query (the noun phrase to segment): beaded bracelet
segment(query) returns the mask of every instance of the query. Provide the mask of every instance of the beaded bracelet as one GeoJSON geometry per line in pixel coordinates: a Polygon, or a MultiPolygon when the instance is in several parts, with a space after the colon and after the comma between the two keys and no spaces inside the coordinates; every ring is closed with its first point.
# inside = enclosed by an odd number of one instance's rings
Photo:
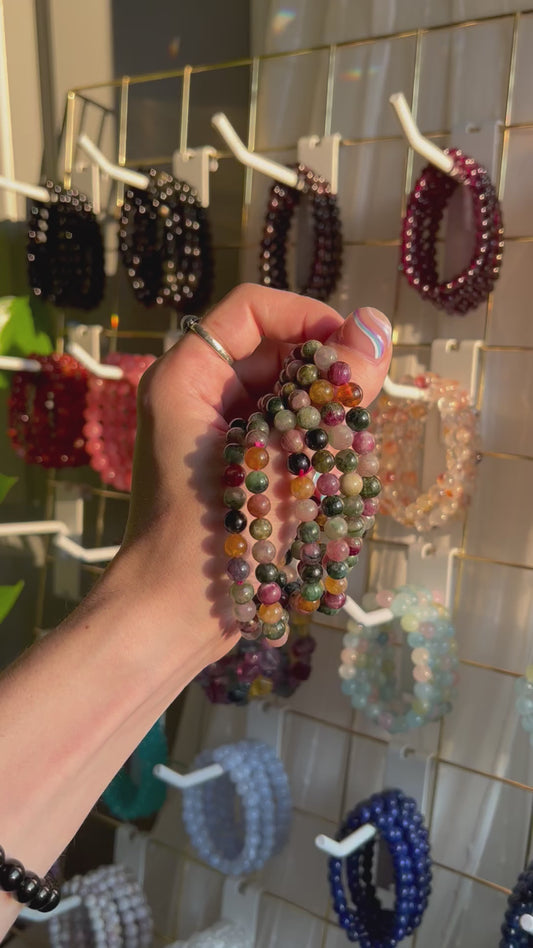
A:
{"type": "Polygon", "coordinates": [[[367,717],[391,733],[400,733],[438,719],[451,710],[451,702],[458,679],[457,648],[449,612],[430,591],[421,586],[405,585],[393,591],[385,590],[364,597],[365,609],[389,608],[395,617],[391,622],[371,627],[364,627],[350,620],[343,641],[339,674],[342,680],[341,690],[350,697],[353,707],[364,712],[367,717]],[[396,678],[395,653],[407,634],[413,666],[413,695],[408,699],[396,678]]]}
{"type": "Polygon", "coordinates": [[[446,174],[431,164],[424,168],[411,193],[402,226],[401,269],[410,284],[421,296],[449,314],[464,314],[484,301],[491,291],[499,275],[504,245],[501,208],[494,187],[486,170],[458,149],[449,149],[444,152],[453,158],[454,166],[451,174],[446,174]],[[452,194],[460,184],[467,188],[472,201],[473,216],[476,228],[476,243],[470,259],[462,272],[447,281],[438,282],[436,262],[436,239],[444,210],[452,194]]]}
{"type": "Polygon", "coordinates": [[[185,941],[173,942],[169,948],[254,948],[254,939],[251,932],[232,922],[220,921],[201,932],[197,932],[185,941]]]}
{"type": "Polygon", "coordinates": [[[5,850],[0,845],[0,888],[14,897],[19,903],[26,903],[29,908],[45,913],[50,912],[60,903],[61,893],[52,876],[49,874],[42,878],[25,868],[21,862],[15,859],[6,859],[5,850]]]}
{"type": "Polygon", "coordinates": [[[499,942],[499,948],[531,948],[532,936],[521,927],[520,920],[524,914],[533,915],[533,862],[528,865],[525,871],[521,872],[507,902],[507,907],[501,929],[502,938],[499,942]]]}
{"type": "Polygon", "coordinates": [[[86,449],[91,467],[98,472],[104,484],[109,484],[121,491],[130,491],[137,420],[136,407],[138,384],[143,373],[155,360],[155,356],[111,353],[104,359],[104,363],[119,366],[123,372],[123,377],[118,380],[90,376],[84,413],[85,422],[83,433],[86,439],[86,449]]]}
{"type": "Polygon", "coordinates": [[[160,720],[151,728],[133,753],[131,760],[132,776],[123,766],[104,791],[101,798],[113,815],[121,820],[128,821],[150,816],[162,808],[166,795],[166,787],[162,781],[153,776],[153,767],[159,763],[166,763],[168,754],[166,737],[162,720],[160,720]]]}
{"type": "Polygon", "coordinates": [[[395,905],[392,911],[382,908],[373,883],[372,869],[375,839],[371,840],[346,858],[346,874],[353,907],[349,907],[343,879],[343,860],[330,857],[328,876],[334,909],[349,941],[358,941],[362,948],[392,948],[409,935],[420,925],[431,889],[431,864],[428,834],[414,800],[404,794],[401,790],[393,789],[384,791],[359,804],[345,819],[336,837],[340,841],[364,824],[374,825],[388,848],[394,868],[395,894],[395,905]]]}
{"type": "Polygon", "coordinates": [[[364,392],[351,379],[350,365],[338,360],[336,350],[313,339],[294,349],[286,359],[274,392],[259,399],[258,410],[247,419],[233,419],[226,436],[225,459],[228,463],[223,475],[224,503],[229,510],[224,522],[229,535],[224,548],[230,559],[226,570],[233,582],[230,590],[237,627],[243,636],[278,639],[287,633],[288,608],[306,614],[318,610],[331,615],[344,606],[347,572],[356,563],[364,535],[373,527],[381,483],[375,475],[374,438],[365,430],[371,421],[368,411],[359,407],[364,392]],[[269,539],[273,528],[267,517],[271,503],[265,495],[270,480],[264,470],[270,461],[267,447],[271,425],[281,435],[280,446],[288,453],[287,466],[291,479],[292,513],[299,523],[289,559],[299,560],[297,572],[276,565],[276,549],[269,539]],[[255,516],[248,529],[254,542],[251,552],[256,564],[255,575],[260,584],[256,592],[248,579],[251,567],[244,558],[249,546],[242,534],[249,522],[241,509],[246,502],[245,488],[254,495],[247,502],[248,512],[255,516]],[[316,485],[309,474],[312,467],[317,475],[316,485]],[[340,476],[330,473],[335,465],[340,476]],[[326,449],[329,444],[337,454],[326,449]]]}
{"type": "Polygon", "coordinates": [[[22,371],[13,374],[10,395],[8,402],[8,434],[16,455],[29,464],[38,464],[47,468],[73,467],[88,464],[88,459],[82,429],[88,378],[88,371],[70,355],[54,353],[48,356],[34,355],[28,356],[41,364],[41,372],[22,371]]]}
{"type": "Polygon", "coordinates": [[[187,789],[183,792],[183,820],[191,842],[202,859],[214,868],[228,875],[244,875],[260,869],[269,858],[282,847],[286,840],[290,823],[290,793],[286,774],[271,748],[257,741],[242,741],[234,745],[225,745],[215,749],[203,751],[194,761],[194,769],[216,762],[222,766],[224,774],[215,780],[187,789]],[[236,795],[240,802],[240,807],[236,807],[236,795]]]}
{"type": "Polygon", "coordinates": [[[421,532],[443,526],[450,520],[463,514],[473,493],[479,459],[479,414],[471,404],[469,393],[455,381],[441,378],[434,373],[429,372],[414,378],[406,377],[402,381],[418,387],[426,392],[428,398],[422,400],[398,399],[382,393],[373,412],[373,426],[382,482],[382,494],[380,500],[380,512],[390,516],[403,525],[421,532]],[[445,450],[445,469],[428,489],[421,489],[419,469],[424,433],[430,410],[436,407],[440,415],[443,446],[445,450]]]}
{"type": "Polygon", "coordinates": [[[49,301],[59,307],[74,307],[88,310],[96,307],[102,300],[105,286],[104,255],[101,231],[87,197],[75,189],[65,190],[48,180],[45,185],[50,195],[50,202],[33,202],[29,223],[27,253],[29,282],[35,295],[49,301]]]}
{"type": "Polygon", "coordinates": [[[302,164],[296,167],[298,186],[294,188],[278,183],[273,184],[270,192],[262,239],[259,271],[261,284],[279,289],[289,289],[286,266],[287,240],[294,211],[302,195],[310,195],[314,227],[314,249],[307,284],[300,292],[304,295],[325,301],[335,289],[340,273],[342,254],[342,237],[337,200],[326,180],[302,164]]]}
{"type": "Polygon", "coordinates": [[[119,232],[119,246],[121,257],[137,299],[146,306],[170,304],[180,311],[186,309],[188,313],[196,313],[204,308],[211,296],[213,279],[213,257],[208,217],[198,198],[197,192],[186,183],[178,181],[168,174],[149,169],[150,184],[146,190],[130,188],[126,190],[119,232]]]}

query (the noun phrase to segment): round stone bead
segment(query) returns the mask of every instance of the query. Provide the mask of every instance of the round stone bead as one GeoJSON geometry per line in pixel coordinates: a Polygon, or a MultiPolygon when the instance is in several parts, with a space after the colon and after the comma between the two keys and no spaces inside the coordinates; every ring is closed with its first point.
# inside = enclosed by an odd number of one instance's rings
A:
{"type": "Polygon", "coordinates": [[[284,610],[279,602],[275,602],[269,605],[263,603],[258,610],[258,615],[263,622],[269,624],[273,624],[277,622],[282,618],[284,610]]]}
{"type": "Polygon", "coordinates": [[[342,475],[339,482],[341,492],[347,496],[353,496],[361,494],[364,482],[362,477],[356,472],[351,472],[342,475]]]}
{"type": "Polygon", "coordinates": [[[266,639],[274,641],[283,637],[287,631],[287,623],[282,619],[275,623],[263,623],[262,632],[266,639]]]}
{"type": "Polygon", "coordinates": [[[284,432],[280,440],[281,448],[287,453],[298,453],[302,451],[304,447],[304,439],[302,433],[295,429],[284,432]]]}
{"type": "Polygon", "coordinates": [[[339,539],[341,540],[331,540],[327,543],[326,552],[328,557],[332,560],[341,562],[347,559],[350,553],[350,548],[348,544],[345,540],[339,539]]]}
{"type": "Polygon", "coordinates": [[[239,487],[231,487],[224,490],[223,500],[224,506],[233,509],[239,509],[243,507],[246,501],[246,495],[244,490],[239,487]]]}
{"type": "Polygon", "coordinates": [[[224,484],[231,487],[236,487],[241,485],[244,481],[246,472],[241,465],[232,463],[226,467],[222,479],[224,484]]]}
{"type": "Polygon", "coordinates": [[[359,385],[351,382],[339,387],[336,392],[336,399],[344,406],[348,408],[354,408],[358,406],[362,400],[363,396],[363,392],[359,385]]]}
{"type": "Polygon", "coordinates": [[[375,440],[371,433],[367,431],[360,431],[354,433],[352,445],[353,449],[360,455],[368,454],[374,451],[375,447],[375,440]]]}
{"type": "Polygon", "coordinates": [[[344,498],[344,514],[347,519],[361,516],[364,512],[366,502],[358,495],[352,495],[344,498]]]}
{"type": "Polygon", "coordinates": [[[302,522],[314,521],[318,511],[317,506],[313,500],[308,499],[306,500],[297,500],[294,505],[294,513],[298,520],[302,522]]]}
{"type": "Polygon", "coordinates": [[[332,517],[341,516],[344,511],[344,506],[343,499],[335,494],[330,496],[324,496],[321,502],[321,508],[326,517],[332,517]]]}
{"type": "Polygon", "coordinates": [[[322,556],[320,544],[317,542],[313,542],[309,543],[304,543],[301,552],[301,562],[305,565],[315,565],[320,563],[322,556]]]}
{"type": "Polygon", "coordinates": [[[268,540],[260,540],[253,545],[251,550],[253,558],[259,563],[266,563],[271,562],[275,559],[276,553],[276,547],[268,540]]]}
{"type": "Polygon", "coordinates": [[[227,538],[224,545],[224,549],[227,556],[232,557],[242,557],[247,551],[248,545],[245,539],[241,536],[237,534],[233,534],[227,538]]]}
{"type": "Polygon", "coordinates": [[[310,386],[309,395],[312,403],[317,406],[322,406],[334,400],[335,390],[333,385],[325,379],[319,379],[310,386]]]}
{"type": "Polygon", "coordinates": [[[257,610],[255,603],[252,601],[241,603],[239,603],[234,606],[234,612],[235,618],[242,622],[249,623],[255,618],[257,610]]]}
{"type": "Polygon", "coordinates": [[[321,420],[321,415],[319,410],[312,406],[308,406],[299,410],[297,414],[297,427],[304,429],[312,429],[320,426],[321,420]]]}
{"type": "Polygon", "coordinates": [[[311,401],[308,392],[302,389],[296,389],[289,397],[289,406],[292,412],[296,412],[310,405],[311,401]]]}
{"type": "Polygon", "coordinates": [[[303,365],[303,361],[298,359],[294,359],[288,363],[285,370],[286,375],[289,380],[295,380],[297,376],[298,369],[303,365]]]}
{"type": "Polygon", "coordinates": [[[261,428],[264,424],[268,430],[268,423],[265,415],[261,412],[254,412],[249,416],[247,424],[247,430],[251,430],[259,425],[261,428]]]}
{"type": "Polygon", "coordinates": [[[332,453],[325,449],[321,449],[312,456],[311,462],[315,471],[321,474],[328,473],[332,470],[335,465],[335,459],[332,453]]]}
{"type": "Polygon", "coordinates": [[[371,420],[371,416],[368,410],[364,408],[351,408],[346,415],[346,424],[354,431],[361,431],[369,427],[371,420]]]}
{"type": "Polygon", "coordinates": [[[250,447],[246,450],[244,458],[245,464],[252,470],[260,470],[267,466],[269,459],[269,455],[264,447],[257,447],[250,447]]]}
{"type": "Polygon", "coordinates": [[[228,462],[228,464],[241,464],[244,458],[244,449],[241,444],[231,443],[225,445],[223,453],[224,460],[228,462]]]}
{"type": "Polygon", "coordinates": [[[311,478],[304,476],[296,477],[291,481],[290,488],[291,494],[298,499],[307,499],[313,496],[315,488],[311,478]]]}
{"type": "Polygon", "coordinates": [[[242,428],[237,427],[228,429],[226,436],[226,443],[233,443],[242,444],[244,440],[245,433],[242,428]]]}
{"type": "Polygon", "coordinates": [[[303,583],[301,589],[301,597],[305,600],[312,602],[320,599],[324,591],[323,583],[303,583]]]}
{"type": "Polygon", "coordinates": [[[264,583],[259,586],[257,592],[257,596],[261,603],[268,605],[272,605],[274,603],[279,601],[281,597],[281,591],[280,587],[277,583],[274,582],[270,583],[264,583]]]}
{"type": "Polygon", "coordinates": [[[318,368],[312,364],[303,364],[298,370],[296,376],[296,380],[298,384],[305,388],[309,388],[318,378],[318,368]]]}
{"type": "Polygon", "coordinates": [[[304,342],[301,347],[301,353],[303,358],[308,359],[313,359],[316,353],[323,347],[321,342],[315,339],[311,339],[304,342]]]}
{"type": "Polygon", "coordinates": [[[348,363],[341,361],[337,361],[329,367],[327,375],[328,380],[336,386],[341,386],[349,382],[351,378],[351,369],[348,363]]]}
{"type": "Polygon", "coordinates": [[[363,476],[371,476],[377,474],[379,470],[379,461],[376,455],[369,454],[361,456],[358,467],[358,472],[363,476]]]}
{"type": "Polygon", "coordinates": [[[269,499],[263,494],[254,494],[247,500],[247,508],[250,514],[254,517],[263,517],[269,513],[271,509],[271,504],[269,499]]]}
{"type": "Polygon", "coordinates": [[[230,510],[225,514],[224,523],[225,529],[230,533],[241,533],[245,528],[247,524],[247,517],[239,510],[230,510]]]}
{"type": "Polygon", "coordinates": [[[267,475],[262,471],[251,471],[246,475],[245,482],[246,488],[252,493],[263,493],[268,488],[269,480],[267,475]]]}
{"type": "Polygon", "coordinates": [[[361,496],[364,498],[374,498],[381,492],[381,483],[378,477],[372,476],[363,478],[363,485],[361,491],[361,496]]]}
{"type": "Polygon", "coordinates": [[[332,364],[339,360],[336,350],[332,347],[328,346],[323,346],[314,353],[314,362],[320,371],[326,374],[332,364]]]}
{"type": "MultiPolygon", "coordinates": [[[[303,547],[303,541],[298,539],[292,542],[290,550],[291,559],[299,560],[301,556],[301,551],[303,547]]],[[[301,503],[308,503],[306,502],[298,502],[301,503]]]]}
{"type": "Polygon", "coordinates": [[[320,529],[317,523],[313,521],[302,523],[299,525],[297,533],[299,539],[303,541],[303,543],[310,543],[315,542],[319,539],[320,533],[320,529]]]}
{"type": "Polygon", "coordinates": [[[363,536],[367,529],[365,521],[362,517],[354,517],[346,520],[347,530],[348,537],[359,537],[363,536]]]}
{"type": "Polygon", "coordinates": [[[306,431],[305,436],[305,445],[315,452],[326,447],[328,443],[328,435],[324,429],[320,428],[317,428],[306,431]]]}
{"type": "Polygon", "coordinates": [[[262,518],[251,520],[249,527],[250,534],[254,540],[268,539],[272,533],[272,525],[268,519],[262,518]]]}
{"type": "Polygon", "coordinates": [[[229,427],[232,428],[236,427],[240,428],[245,431],[247,427],[247,420],[241,417],[237,417],[231,421],[229,427]]]}
{"type": "Polygon", "coordinates": [[[343,423],[345,415],[343,406],[337,401],[331,401],[321,407],[321,417],[323,424],[329,427],[334,427],[343,423]]]}
{"type": "Polygon", "coordinates": [[[241,583],[247,578],[250,572],[250,568],[247,562],[241,558],[231,558],[228,563],[226,569],[227,574],[236,582],[241,583]]]}
{"type": "Polygon", "coordinates": [[[349,571],[348,567],[345,561],[329,560],[326,566],[326,569],[328,576],[335,580],[340,580],[345,578],[349,571]]]}
{"type": "Polygon", "coordinates": [[[339,492],[339,479],[334,475],[330,473],[324,473],[318,478],[316,486],[320,494],[325,495],[332,495],[339,492]]]}
{"type": "Polygon", "coordinates": [[[326,592],[324,595],[323,601],[324,605],[331,609],[337,610],[341,609],[344,605],[346,601],[346,596],[343,594],[334,594],[326,592]]]}
{"type": "Polygon", "coordinates": [[[301,561],[298,565],[298,572],[301,578],[305,582],[316,582],[322,580],[323,570],[321,564],[306,564],[301,561]]]}
{"type": "Polygon", "coordinates": [[[330,540],[340,539],[346,536],[348,531],[347,521],[341,516],[328,519],[324,527],[324,533],[330,540]]]}
{"type": "Polygon", "coordinates": [[[270,428],[266,431],[255,429],[248,432],[245,437],[245,447],[248,448],[252,447],[259,448],[266,448],[269,440],[270,428]]]}
{"type": "Polygon", "coordinates": [[[274,395],[269,398],[266,405],[266,408],[268,415],[273,416],[278,412],[285,408],[284,404],[283,399],[278,396],[274,395]]]}
{"type": "Polygon", "coordinates": [[[284,401],[289,400],[291,395],[297,390],[297,386],[294,381],[290,381],[284,383],[281,388],[280,394],[284,401]]]}
{"type": "Polygon", "coordinates": [[[296,428],[296,414],[290,410],[284,409],[275,414],[273,425],[279,431],[284,432],[296,428]]]}
{"type": "Polygon", "coordinates": [[[335,458],[335,463],[339,471],[343,473],[349,473],[355,471],[358,467],[358,455],[349,447],[338,452],[335,458]]]}
{"type": "Polygon", "coordinates": [[[259,563],[255,570],[255,576],[260,583],[270,583],[278,581],[279,572],[275,564],[269,562],[267,563],[259,563]]]}
{"type": "Polygon", "coordinates": [[[254,595],[254,587],[249,583],[244,582],[242,583],[235,583],[230,586],[230,594],[236,603],[240,604],[251,601],[254,595]]]}
{"type": "Polygon", "coordinates": [[[340,450],[350,448],[352,444],[353,434],[351,430],[345,424],[340,424],[334,427],[326,426],[326,430],[330,444],[334,448],[340,450]]]}
{"type": "Polygon", "coordinates": [[[326,591],[336,595],[345,593],[348,583],[346,578],[335,579],[329,575],[324,578],[324,586],[326,591]]]}
{"type": "Polygon", "coordinates": [[[291,474],[297,475],[301,472],[306,473],[309,471],[311,464],[307,455],[303,453],[293,453],[288,456],[287,461],[287,467],[291,474]]]}

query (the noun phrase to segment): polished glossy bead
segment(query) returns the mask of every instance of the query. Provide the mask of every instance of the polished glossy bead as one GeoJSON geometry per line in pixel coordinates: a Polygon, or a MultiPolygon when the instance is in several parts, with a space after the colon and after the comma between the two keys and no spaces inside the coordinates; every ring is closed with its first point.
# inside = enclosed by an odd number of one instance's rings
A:
{"type": "Polygon", "coordinates": [[[254,447],[256,446],[247,448],[244,457],[244,463],[252,470],[260,470],[267,466],[269,459],[269,455],[264,447],[254,447]]]}
{"type": "Polygon", "coordinates": [[[352,408],[347,412],[345,420],[347,425],[354,431],[361,431],[369,427],[371,420],[370,412],[364,408],[352,408]]]}
{"type": "Polygon", "coordinates": [[[227,574],[236,582],[243,582],[248,576],[250,572],[250,568],[247,562],[241,558],[231,558],[228,563],[226,569],[227,574]]]}
{"type": "Polygon", "coordinates": [[[242,557],[247,551],[248,545],[245,539],[241,536],[237,534],[233,534],[227,538],[224,545],[224,549],[227,556],[234,557],[242,557]]]}
{"type": "MultiPolygon", "coordinates": [[[[335,579],[329,575],[324,578],[324,586],[326,591],[333,594],[340,594],[345,593],[348,584],[346,578],[335,579]]],[[[341,654],[341,660],[342,658],[342,652],[341,654]]]]}
{"type": "Polygon", "coordinates": [[[301,596],[305,601],[313,602],[320,599],[324,591],[323,583],[303,583],[301,589],[301,596]]]}
{"type": "Polygon", "coordinates": [[[352,445],[354,450],[360,455],[372,453],[375,448],[375,440],[372,434],[367,431],[358,431],[354,433],[352,445]]]}
{"type": "Polygon", "coordinates": [[[314,353],[314,363],[322,372],[327,373],[331,365],[339,359],[336,351],[333,347],[327,346],[323,346],[314,353]]]}
{"type": "Polygon", "coordinates": [[[343,406],[337,401],[330,401],[322,407],[320,412],[323,425],[332,428],[343,423],[345,415],[343,406]]]}
{"type": "Polygon", "coordinates": [[[381,483],[378,477],[372,476],[363,478],[363,485],[360,493],[363,498],[374,498],[381,492],[381,483]]]}
{"type": "Polygon", "coordinates": [[[266,405],[266,409],[269,416],[275,416],[276,413],[284,409],[284,404],[282,399],[278,396],[273,396],[268,399],[266,405]]]}
{"type": "Polygon", "coordinates": [[[349,555],[350,551],[348,544],[345,540],[330,540],[327,544],[326,551],[328,556],[331,560],[340,561],[346,560],[349,555]]]}
{"type": "Polygon", "coordinates": [[[299,477],[295,477],[290,484],[291,495],[298,499],[306,499],[311,497],[314,493],[315,489],[314,484],[311,478],[304,476],[299,477]]]}
{"type": "Polygon", "coordinates": [[[293,429],[283,433],[280,442],[281,448],[287,453],[300,453],[304,447],[304,438],[301,432],[295,429],[293,429]]]}
{"type": "Polygon", "coordinates": [[[309,499],[310,500],[299,500],[294,503],[293,511],[298,520],[303,522],[312,521],[315,519],[318,511],[318,507],[313,500],[309,499]]]}
{"type": "Polygon", "coordinates": [[[251,599],[249,601],[238,603],[234,606],[234,612],[235,618],[242,622],[247,623],[253,621],[257,612],[257,608],[255,604],[251,599]]]}
{"type": "Polygon", "coordinates": [[[246,475],[245,482],[246,488],[252,493],[263,493],[268,488],[269,480],[266,474],[262,471],[251,471],[246,475]]]}
{"type": "Polygon", "coordinates": [[[322,566],[318,563],[314,565],[304,564],[301,560],[298,566],[298,572],[302,580],[305,582],[311,583],[319,581],[322,579],[323,571],[322,566]]]}
{"type": "Polygon", "coordinates": [[[338,450],[343,450],[351,447],[353,434],[350,429],[342,423],[335,427],[326,427],[329,441],[332,447],[338,450]]]}
{"type": "Polygon", "coordinates": [[[333,495],[331,496],[324,496],[321,502],[321,508],[326,517],[334,517],[342,515],[344,510],[344,506],[343,499],[339,496],[333,495]]]}
{"type": "Polygon", "coordinates": [[[288,629],[287,623],[282,619],[274,623],[263,623],[262,632],[266,639],[273,641],[277,640],[287,633],[288,629]]]}
{"type": "Polygon", "coordinates": [[[246,495],[244,490],[239,487],[229,487],[224,491],[223,500],[224,506],[234,509],[239,509],[243,507],[246,501],[246,495]]]}
{"type": "Polygon", "coordinates": [[[339,481],[340,489],[343,494],[347,496],[355,496],[361,494],[363,488],[364,482],[363,478],[355,471],[350,473],[342,474],[339,481]]]}
{"type": "Polygon", "coordinates": [[[332,402],[335,394],[335,388],[331,383],[325,379],[320,379],[312,383],[309,389],[309,396],[312,403],[316,406],[322,406],[330,402],[332,402]]]}
{"type": "Polygon", "coordinates": [[[350,408],[354,408],[358,406],[362,400],[363,396],[362,388],[355,383],[350,382],[339,387],[336,392],[336,400],[341,403],[344,407],[350,408]]]}
{"type": "Polygon", "coordinates": [[[328,560],[326,567],[326,569],[328,576],[335,580],[339,580],[344,579],[347,575],[349,570],[345,561],[328,560]]]}
{"type": "Polygon", "coordinates": [[[317,340],[313,339],[304,342],[301,347],[301,353],[303,358],[308,359],[313,359],[316,353],[323,347],[321,342],[317,340]]]}
{"type": "Polygon", "coordinates": [[[281,591],[280,587],[277,583],[274,582],[270,583],[263,583],[258,587],[257,596],[260,602],[264,604],[269,605],[279,601],[281,597],[281,591]]]}
{"type": "Polygon", "coordinates": [[[269,513],[271,509],[271,504],[269,499],[263,494],[254,494],[247,500],[247,508],[250,514],[254,517],[263,517],[269,513]]]}
{"type": "Polygon", "coordinates": [[[309,522],[304,522],[299,525],[297,533],[299,539],[306,543],[316,542],[319,538],[320,534],[320,529],[317,523],[313,521],[309,522]]]}
{"type": "Polygon", "coordinates": [[[305,436],[305,443],[312,451],[317,451],[326,447],[328,443],[328,436],[325,430],[321,428],[317,428],[306,431],[305,436]]]}
{"type": "Polygon", "coordinates": [[[224,525],[226,530],[231,533],[241,533],[245,528],[247,524],[247,517],[239,510],[231,510],[226,513],[224,520],[224,525]]]}
{"type": "Polygon", "coordinates": [[[54,888],[52,884],[44,880],[37,892],[29,903],[29,908],[35,910],[41,910],[53,901],[52,896],[54,892],[58,892],[58,890],[54,888]]]}
{"type": "Polygon", "coordinates": [[[320,494],[325,495],[332,495],[339,492],[339,480],[334,474],[328,473],[324,473],[318,478],[316,486],[320,494]]]}
{"type": "Polygon", "coordinates": [[[266,539],[272,535],[272,525],[268,519],[264,518],[259,518],[251,521],[249,527],[250,536],[255,540],[266,539]]]}
{"type": "Polygon", "coordinates": [[[308,392],[302,389],[296,388],[294,392],[289,397],[289,406],[292,412],[297,412],[301,409],[310,405],[311,401],[308,392]]]}
{"type": "Polygon", "coordinates": [[[379,461],[376,455],[370,454],[366,455],[362,455],[359,460],[358,471],[362,476],[371,476],[377,474],[379,470],[379,461]]]}
{"type": "Polygon", "coordinates": [[[340,539],[346,536],[348,532],[348,528],[347,523],[344,517],[339,516],[328,519],[324,527],[324,533],[330,540],[340,539]]]}
{"type": "Polygon", "coordinates": [[[244,457],[244,447],[240,444],[231,443],[225,445],[223,453],[224,460],[225,460],[230,464],[234,463],[237,464],[242,464],[244,457]]]}
{"type": "Polygon", "coordinates": [[[274,561],[276,554],[276,549],[273,543],[268,540],[260,540],[253,545],[251,550],[253,558],[259,563],[266,563],[274,561]]]}
{"type": "Polygon", "coordinates": [[[36,874],[26,871],[24,877],[15,890],[15,894],[18,901],[22,903],[30,902],[37,894],[41,886],[41,880],[36,874]]]}
{"type": "Polygon", "coordinates": [[[24,878],[25,872],[23,864],[17,860],[13,859],[9,859],[4,862],[0,869],[0,888],[10,892],[15,890],[24,878]]]}
{"type": "Polygon", "coordinates": [[[343,594],[334,594],[327,592],[324,593],[323,601],[324,605],[331,609],[337,610],[342,608],[346,601],[346,596],[343,594]]]}
{"type": "Polygon", "coordinates": [[[296,426],[296,414],[292,411],[284,409],[275,414],[273,425],[278,431],[285,432],[294,429],[296,426]]]}
{"type": "Polygon", "coordinates": [[[308,406],[299,410],[297,414],[297,427],[304,429],[312,429],[320,426],[321,420],[321,415],[319,410],[312,406],[308,406]]]}
{"type": "Polygon", "coordinates": [[[351,368],[348,363],[341,361],[337,361],[330,366],[327,376],[328,380],[336,386],[342,386],[349,382],[351,378],[351,368]]]}
{"type": "Polygon", "coordinates": [[[247,420],[241,417],[237,417],[230,422],[229,427],[230,428],[238,427],[245,431],[248,423],[247,420]]]}
{"type": "Polygon", "coordinates": [[[254,588],[251,583],[241,582],[236,582],[230,586],[230,594],[235,603],[241,604],[250,601],[254,595],[254,588]]]}
{"type": "Polygon", "coordinates": [[[309,388],[318,378],[318,368],[313,364],[308,364],[306,363],[299,367],[296,376],[296,382],[304,388],[309,388]]]}
{"type": "Polygon", "coordinates": [[[263,603],[258,610],[258,615],[262,621],[269,624],[273,624],[279,621],[282,617],[284,611],[283,608],[279,602],[275,602],[269,605],[263,603]]]}
{"type": "Polygon", "coordinates": [[[278,569],[273,563],[269,562],[264,563],[262,562],[255,568],[255,575],[260,583],[269,583],[277,581],[279,573],[278,569]]]}
{"type": "Polygon", "coordinates": [[[343,473],[350,473],[356,470],[358,466],[358,457],[354,450],[350,446],[350,448],[345,449],[338,452],[335,458],[335,463],[339,471],[343,473]]]}
{"type": "Polygon", "coordinates": [[[244,481],[246,472],[241,465],[233,463],[227,466],[223,474],[223,483],[231,487],[236,487],[241,485],[244,481]]]}
{"type": "Polygon", "coordinates": [[[304,543],[301,550],[301,562],[308,565],[314,565],[321,562],[322,555],[320,543],[316,542],[311,542],[309,543],[304,543]]]}
{"type": "Polygon", "coordinates": [[[314,454],[311,459],[311,463],[315,471],[322,474],[325,473],[329,473],[335,465],[335,459],[332,453],[325,449],[321,449],[314,454]]]}
{"type": "Polygon", "coordinates": [[[311,464],[307,455],[303,453],[293,453],[288,456],[287,461],[287,468],[292,474],[297,475],[301,472],[306,473],[310,470],[311,464]]]}

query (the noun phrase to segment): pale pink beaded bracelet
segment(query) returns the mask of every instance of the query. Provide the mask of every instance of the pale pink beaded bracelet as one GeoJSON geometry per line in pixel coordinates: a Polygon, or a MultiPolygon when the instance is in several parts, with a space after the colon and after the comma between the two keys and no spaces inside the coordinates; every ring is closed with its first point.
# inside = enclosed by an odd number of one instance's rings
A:
{"type": "Polygon", "coordinates": [[[380,513],[388,515],[401,524],[420,533],[443,526],[450,520],[461,515],[471,499],[475,483],[477,465],[480,459],[478,413],[471,403],[469,393],[456,381],[445,379],[429,372],[414,378],[403,378],[402,383],[416,386],[424,390],[426,397],[420,400],[395,398],[382,393],[372,414],[377,453],[380,460],[380,476],[382,483],[380,513]],[[430,411],[435,406],[440,414],[440,438],[445,454],[444,468],[429,488],[423,488],[421,482],[425,428],[430,411]]]}

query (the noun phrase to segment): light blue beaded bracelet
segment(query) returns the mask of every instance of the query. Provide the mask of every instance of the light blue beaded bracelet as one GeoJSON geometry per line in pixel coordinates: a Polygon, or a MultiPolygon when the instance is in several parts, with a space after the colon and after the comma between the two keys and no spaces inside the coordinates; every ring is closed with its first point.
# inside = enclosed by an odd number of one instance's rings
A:
{"type": "Polygon", "coordinates": [[[533,665],[529,665],[526,669],[525,676],[520,678],[516,682],[516,691],[517,695],[516,702],[516,709],[520,717],[522,727],[529,735],[529,742],[533,748],[533,665]]]}
{"type": "Polygon", "coordinates": [[[393,591],[383,591],[365,596],[364,609],[389,608],[395,616],[390,622],[367,628],[350,620],[343,641],[339,674],[342,680],[341,690],[350,697],[353,707],[362,711],[373,721],[393,734],[412,729],[438,719],[451,710],[451,703],[458,677],[458,664],[454,631],[448,611],[429,589],[420,586],[404,585],[393,591]],[[401,658],[401,647],[406,636],[412,651],[413,694],[406,697],[397,680],[396,661],[401,658]]]}
{"type": "Polygon", "coordinates": [[[163,722],[160,718],[149,731],[135,750],[131,758],[131,776],[124,766],[115,776],[102,795],[101,799],[116,818],[128,821],[150,816],[159,810],[163,804],[166,794],[166,785],[152,774],[155,764],[167,762],[168,751],[163,722]]]}
{"type": "Polygon", "coordinates": [[[227,875],[246,875],[261,868],[264,864],[286,842],[290,821],[290,793],[284,769],[271,748],[258,741],[244,741],[204,751],[194,760],[194,770],[214,762],[221,765],[225,773],[217,779],[186,789],[183,794],[183,818],[185,827],[193,845],[202,859],[214,868],[227,875]],[[240,807],[236,807],[236,796],[239,796],[240,807]]]}

